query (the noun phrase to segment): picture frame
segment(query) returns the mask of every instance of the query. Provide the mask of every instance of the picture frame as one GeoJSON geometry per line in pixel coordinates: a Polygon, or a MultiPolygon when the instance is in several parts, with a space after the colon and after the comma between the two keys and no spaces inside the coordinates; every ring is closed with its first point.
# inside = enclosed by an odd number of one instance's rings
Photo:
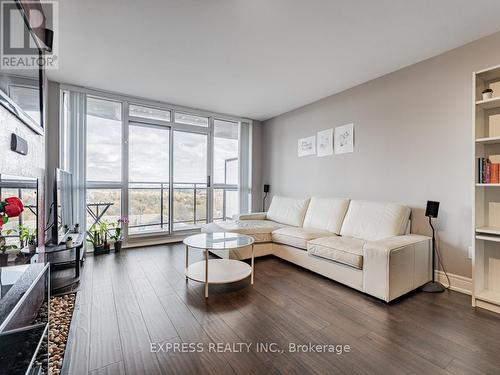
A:
{"type": "Polygon", "coordinates": [[[335,128],[334,139],[334,148],[335,154],[353,153],[354,149],[354,123],[343,125],[335,128]]]}

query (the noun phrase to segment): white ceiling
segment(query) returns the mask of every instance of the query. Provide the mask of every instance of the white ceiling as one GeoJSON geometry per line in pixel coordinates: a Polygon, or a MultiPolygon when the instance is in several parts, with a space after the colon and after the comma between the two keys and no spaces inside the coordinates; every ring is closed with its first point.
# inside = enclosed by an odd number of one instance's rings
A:
{"type": "Polygon", "coordinates": [[[207,0],[65,0],[59,2],[60,24],[59,70],[48,72],[49,79],[186,106],[261,120],[269,118],[346,89],[493,33],[499,30],[500,0],[207,0]]]}

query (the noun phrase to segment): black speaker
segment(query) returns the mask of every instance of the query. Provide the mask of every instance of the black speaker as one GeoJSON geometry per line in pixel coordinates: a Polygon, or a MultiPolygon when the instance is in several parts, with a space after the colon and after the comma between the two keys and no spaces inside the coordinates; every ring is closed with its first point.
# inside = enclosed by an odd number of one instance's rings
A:
{"type": "Polygon", "coordinates": [[[427,201],[425,216],[429,217],[436,218],[438,217],[439,205],[441,203],[434,201],[427,201]]]}
{"type": "Polygon", "coordinates": [[[44,34],[45,38],[44,43],[46,45],[46,49],[48,52],[52,52],[54,34],[53,30],[45,28],[44,30],[44,34]]]}
{"type": "Polygon", "coordinates": [[[11,150],[18,153],[22,155],[27,155],[28,153],[28,144],[26,140],[17,135],[13,133],[12,132],[11,139],[11,150]]]}
{"type": "Polygon", "coordinates": [[[264,184],[264,193],[268,193],[270,190],[270,185],[268,184],[264,184]]]}

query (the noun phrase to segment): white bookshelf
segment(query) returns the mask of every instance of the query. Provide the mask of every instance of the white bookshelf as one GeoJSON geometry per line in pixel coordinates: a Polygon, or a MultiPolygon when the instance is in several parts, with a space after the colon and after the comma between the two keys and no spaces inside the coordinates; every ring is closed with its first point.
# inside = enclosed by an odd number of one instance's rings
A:
{"type": "Polygon", "coordinates": [[[500,66],[473,73],[473,151],[474,163],[473,231],[472,272],[473,280],[472,305],[500,313],[500,183],[479,183],[478,168],[478,158],[482,157],[491,159],[493,163],[500,162],[500,66]],[[482,91],[487,88],[493,88],[494,98],[482,100],[482,91]]]}

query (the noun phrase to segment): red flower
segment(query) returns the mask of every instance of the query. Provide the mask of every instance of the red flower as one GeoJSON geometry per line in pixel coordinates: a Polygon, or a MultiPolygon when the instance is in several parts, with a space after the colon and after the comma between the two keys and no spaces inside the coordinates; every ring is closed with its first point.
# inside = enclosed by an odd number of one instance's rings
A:
{"type": "Polygon", "coordinates": [[[5,199],[5,201],[7,204],[4,208],[5,214],[9,217],[16,217],[20,215],[23,212],[24,208],[23,202],[18,198],[16,197],[10,197],[5,199]]]}

